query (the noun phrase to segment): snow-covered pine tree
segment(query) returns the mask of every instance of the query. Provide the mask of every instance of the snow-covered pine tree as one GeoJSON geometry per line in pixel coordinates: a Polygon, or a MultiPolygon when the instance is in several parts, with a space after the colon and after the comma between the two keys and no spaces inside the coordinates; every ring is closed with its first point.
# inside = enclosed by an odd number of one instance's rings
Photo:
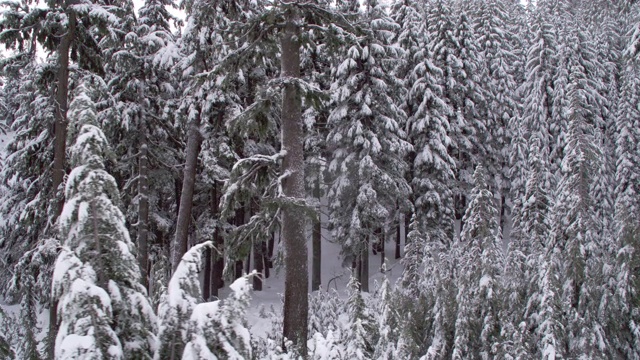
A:
{"type": "Polygon", "coordinates": [[[488,176],[485,169],[479,164],[474,174],[475,186],[472,191],[471,200],[464,217],[465,226],[456,245],[455,253],[458,263],[455,279],[458,292],[456,300],[458,305],[455,323],[455,336],[452,359],[480,359],[493,357],[500,340],[500,326],[499,317],[503,291],[502,286],[503,264],[502,239],[498,219],[498,213],[494,204],[493,195],[488,188],[488,176]]]}
{"type": "Polygon", "coordinates": [[[394,69],[395,75],[403,86],[399,88],[396,96],[400,101],[400,106],[408,117],[412,117],[418,104],[406,96],[409,90],[413,87],[413,84],[417,79],[411,75],[416,66],[425,59],[425,47],[427,38],[425,13],[420,5],[424,5],[422,1],[400,0],[396,0],[391,4],[390,11],[390,17],[398,24],[399,28],[394,40],[403,51],[398,59],[397,64],[394,69]],[[420,51],[424,54],[419,55],[420,51]]]}
{"type": "Polygon", "coordinates": [[[179,147],[175,140],[177,133],[168,109],[170,102],[175,96],[175,83],[170,78],[170,69],[178,59],[178,54],[169,22],[174,18],[165,9],[173,2],[162,0],[147,0],[138,11],[139,18],[120,22],[125,38],[105,51],[108,56],[106,63],[106,88],[110,96],[102,105],[104,109],[99,116],[109,140],[116,145],[114,151],[120,159],[128,159],[118,163],[114,170],[116,178],[125,183],[123,201],[129,223],[136,224],[134,233],[139,250],[138,256],[144,284],[151,292],[156,290],[149,287],[150,252],[160,253],[171,219],[173,210],[167,206],[175,204],[172,180],[175,176],[173,168],[178,167],[174,148],[179,147]],[[160,237],[156,243],[151,240],[155,237],[160,237]]]}
{"type": "Polygon", "coordinates": [[[191,340],[187,335],[189,327],[189,321],[196,305],[202,302],[200,282],[198,275],[202,266],[202,258],[205,248],[212,245],[209,241],[192,247],[185,253],[170,280],[165,294],[162,295],[158,309],[159,326],[158,333],[159,343],[153,356],[153,360],[176,360],[181,358],[187,342],[191,340]]]}
{"type": "Polygon", "coordinates": [[[51,187],[53,153],[52,149],[53,139],[50,129],[54,122],[53,109],[53,100],[48,94],[52,90],[50,82],[45,81],[52,65],[49,61],[39,65],[32,61],[22,64],[24,68],[20,75],[21,82],[15,98],[19,105],[14,114],[14,119],[10,129],[14,132],[13,139],[6,145],[6,157],[3,162],[3,168],[0,172],[0,178],[5,187],[0,204],[0,213],[3,219],[2,226],[3,240],[0,245],[5,261],[0,262],[2,269],[0,283],[5,291],[13,272],[13,268],[24,254],[33,249],[37,243],[52,228],[48,218],[57,211],[56,205],[51,205],[50,199],[56,196],[51,187]]]}
{"type": "Polygon", "coordinates": [[[74,126],[78,131],[75,142],[71,149],[71,163],[75,166],[68,178],[65,191],[66,202],[60,220],[60,234],[63,239],[63,248],[57,260],[53,278],[53,296],[59,299],[60,330],[56,340],[56,359],[75,359],[85,352],[92,354],[89,358],[130,359],[142,359],[151,357],[156,345],[155,330],[155,314],[149,303],[145,288],[141,285],[140,273],[135,256],[136,251],[125,225],[124,215],[118,207],[119,193],[114,178],[104,170],[110,151],[107,139],[96,125],[96,108],[82,85],[71,105],[69,114],[74,126]]]}
{"type": "Polygon", "coordinates": [[[425,226],[419,231],[428,231],[432,241],[445,245],[450,244],[453,239],[453,196],[451,184],[454,178],[455,162],[448,152],[453,142],[449,136],[450,130],[449,117],[452,113],[451,107],[443,100],[443,90],[436,80],[443,75],[442,70],[433,63],[428,49],[423,47],[415,52],[414,57],[418,62],[409,74],[412,86],[408,95],[408,102],[414,109],[407,122],[407,131],[411,142],[414,148],[415,158],[411,166],[413,177],[411,183],[415,199],[415,214],[425,226]]]}
{"type": "MultiPolygon", "coordinates": [[[[2,334],[0,337],[0,359],[5,360],[10,360],[14,359],[15,354],[9,342],[6,337],[6,334],[2,334]]],[[[6,315],[2,309],[0,309],[0,321],[5,325],[6,315]]]]}
{"type": "Polygon", "coordinates": [[[399,327],[398,316],[394,301],[394,295],[389,280],[385,277],[376,295],[377,308],[379,336],[373,355],[373,359],[386,360],[394,359],[395,350],[399,335],[399,327]]]}
{"type": "Polygon", "coordinates": [[[185,347],[181,360],[208,360],[212,359],[229,360],[243,360],[252,358],[252,348],[251,339],[246,318],[246,311],[249,305],[251,286],[249,281],[251,276],[256,276],[256,272],[242,277],[234,281],[230,286],[232,292],[226,299],[202,303],[194,307],[190,318],[186,338],[190,340],[185,347]]]}
{"type": "MultiPolygon", "coordinates": [[[[489,162],[494,171],[490,173],[494,176],[495,191],[500,193],[501,201],[501,217],[506,209],[506,201],[509,190],[508,177],[508,160],[512,135],[509,131],[509,124],[517,120],[519,115],[519,107],[516,101],[516,83],[513,75],[517,64],[517,57],[513,50],[514,37],[508,25],[509,16],[505,2],[501,0],[483,0],[478,6],[476,23],[474,27],[480,52],[482,76],[481,85],[484,89],[484,93],[486,104],[486,129],[491,135],[491,144],[487,145],[488,149],[489,162]]],[[[501,226],[504,219],[501,218],[501,226]]]]}
{"type": "Polygon", "coordinates": [[[539,257],[540,266],[535,281],[539,292],[531,298],[537,302],[537,308],[533,308],[528,305],[528,315],[536,321],[536,327],[532,335],[532,339],[528,339],[529,349],[542,359],[547,360],[563,359],[567,355],[566,328],[563,320],[561,270],[562,255],[560,248],[549,246],[539,257]]]}
{"type": "MultiPolygon", "coordinates": [[[[551,26],[546,13],[536,8],[531,24],[531,31],[534,35],[531,46],[528,51],[525,72],[525,81],[521,86],[520,90],[524,99],[523,110],[523,119],[524,125],[523,134],[525,138],[536,137],[541,140],[541,145],[550,155],[555,147],[555,139],[552,138],[550,130],[552,118],[553,104],[553,80],[555,76],[555,69],[557,58],[557,39],[556,30],[551,26]]],[[[512,166],[516,167],[512,173],[511,179],[512,185],[519,183],[525,186],[527,175],[526,171],[519,171],[515,169],[523,169],[512,162],[512,166]]],[[[514,200],[518,198],[517,194],[523,194],[525,190],[512,186],[515,195],[514,200]]],[[[555,186],[555,181],[552,177],[550,186],[555,186]]]]}
{"type": "Polygon", "coordinates": [[[345,346],[345,358],[358,360],[373,359],[375,349],[379,336],[377,325],[374,317],[371,313],[363,297],[359,283],[353,274],[348,285],[349,291],[349,297],[345,304],[349,318],[346,328],[343,330],[345,346]]]}
{"type": "MultiPolygon", "coordinates": [[[[330,212],[330,220],[334,238],[342,244],[345,255],[367,261],[369,245],[375,237],[374,230],[386,221],[397,204],[407,201],[411,189],[403,177],[407,167],[403,157],[412,149],[398,123],[405,115],[393,100],[392,93],[398,80],[392,77],[391,65],[401,50],[390,43],[398,25],[387,15],[383,5],[374,0],[367,2],[363,18],[369,28],[365,28],[363,36],[352,38],[340,63],[333,71],[335,81],[332,85],[332,100],[335,106],[328,119],[330,130],[327,140],[329,146],[335,149],[328,170],[333,179],[328,195],[330,212]]],[[[359,276],[363,291],[368,291],[368,275],[359,276]]]]}
{"type": "Polygon", "coordinates": [[[637,108],[638,96],[638,72],[635,64],[628,64],[623,72],[619,105],[616,122],[616,179],[615,226],[616,250],[614,266],[611,272],[613,279],[612,291],[613,295],[610,302],[610,313],[607,331],[611,340],[611,354],[620,354],[630,359],[639,359],[640,329],[640,304],[632,299],[637,299],[640,292],[640,282],[633,272],[640,265],[640,227],[638,219],[640,209],[638,199],[640,192],[638,187],[640,176],[640,158],[635,150],[640,138],[638,131],[640,115],[637,108]]]}
{"type": "Polygon", "coordinates": [[[479,50],[466,5],[457,7],[455,3],[447,0],[433,0],[427,10],[427,19],[429,38],[428,48],[434,63],[443,73],[439,81],[442,87],[442,98],[451,108],[449,119],[451,145],[448,151],[455,161],[456,185],[453,186],[456,216],[461,219],[467,196],[473,181],[472,177],[474,164],[485,163],[487,151],[484,136],[488,135],[482,117],[485,109],[483,89],[479,86],[480,76],[479,50]]]}
{"type": "Polygon", "coordinates": [[[561,300],[568,353],[585,358],[602,358],[609,347],[599,310],[603,294],[603,257],[602,240],[598,236],[598,226],[590,189],[600,161],[600,150],[595,146],[593,118],[593,104],[589,102],[595,96],[591,93],[590,80],[580,63],[575,62],[570,69],[567,95],[570,100],[569,107],[566,111],[570,120],[568,137],[562,167],[563,176],[559,182],[554,209],[554,243],[549,250],[556,252],[564,259],[560,271],[562,275],[561,282],[562,296],[561,300]]]}
{"type": "Polygon", "coordinates": [[[532,352],[536,340],[530,336],[540,324],[538,319],[541,299],[550,294],[541,294],[540,281],[546,281],[544,291],[548,289],[551,274],[544,271],[550,271],[548,262],[543,268],[544,252],[551,227],[549,217],[551,202],[549,198],[549,185],[548,164],[547,155],[538,138],[534,137],[530,139],[528,167],[529,176],[527,180],[525,192],[522,201],[515,204],[513,215],[513,226],[511,231],[506,263],[504,283],[505,287],[505,308],[502,316],[503,326],[503,332],[507,353],[519,354],[532,352]]]}

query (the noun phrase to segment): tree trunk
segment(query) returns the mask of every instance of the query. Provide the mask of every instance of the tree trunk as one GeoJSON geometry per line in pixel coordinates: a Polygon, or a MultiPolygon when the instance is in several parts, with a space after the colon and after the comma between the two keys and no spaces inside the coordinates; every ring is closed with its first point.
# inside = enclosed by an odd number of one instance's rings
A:
{"type": "MultiPolygon", "coordinates": [[[[321,283],[321,261],[322,257],[321,240],[321,218],[320,207],[317,210],[317,217],[313,221],[312,246],[312,286],[311,290],[315,291],[319,290],[321,283]]],[[[320,201],[320,188],[319,179],[317,179],[314,188],[314,198],[320,201]]]]}
{"type": "Polygon", "coordinates": [[[202,296],[205,301],[209,301],[211,296],[212,280],[212,251],[210,248],[206,248],[204,252],[204,267],[203,271],[204,275],[202,291],[202,296]]]}
{"type": "Polygon", "coordinates": [[[380,266],[381,272],[385,267],[385,262],[386,254],[385,243],[386,231],[381,230],[380,228],[380,233],[378,234],[379,238],[378,240],[380,244],[381,265],[380,266]]]}
{"type": "Polygon", "coordinates": [[[404,215],[404,233],[405,247],[408,242],[408,236],[411,220],[412,214],[408,212],[405,214],[404,215]]]}
{"type": "MultiPolygon", "coordinates": [[[[245,207],[241,205],[235,212],[234,224],[236,227],[244,224],[245,218],[245,207]]],[[[243,260],[236,260],[234,269],[234,279],[237,279],[243,276],[243,260]]],[[[238,253],[235,254],[229,254],[233,256],[233,257],[238,258],[238,253]]]]}
{"type": "Polygon", "coordinates": [[[267,241],[263,241],[261,245],[262,247],[261,252],[262,250],[263,264],[264,275],[265,279],[270,277],[270,273],[269,259],[267,253],[268,252],[267,241]]]}
{"type": "Polygon", "coordinates": [[[361,291],[365,292],[369,292],[369,245],[370,241],[367,237],[364,248],[361,254],[361,278],[360,282],[361,288],[360,286],[361,291]]]}
{"type": "Polygon", "coordinates": [[[501,194],[500,207],[500,229],[504,239],[505,235],[504,230],[505,222],[505,215],[507,207],[506,202],[506,196],[503,194],[501,194]]]}
{"type": "MultiPolygon", "coordinates": [[[[68,25],[67,32],[63,35],[57,50],[58,56],[58,67],[56,77],[57,85],[55,97],[56,105],[54,115],[55,119],[54,130],[54,154],[52,180],[52,188],[57,198],[57,209],[56,218],[61,214],[64,204],[64,193],[58,195],[58,189],[63,181],[65,173],[66,147],[67,125],[69,70],[69,53],[75,36],[76,24],[76,16],[74,11],[68,12],[68,25]]],[[[49,320],[50,321],[47,342],[47,359],[53,360],[55,355],[55,341],[58,329],[58,321],[57,310],[58,304],[57,299],[51,298],[49,320]]]]}
{"type": "MultiPolygon", "coordinates": [[[[283,334],[285,339],[292,341],[294,349],[288,349],[297,355],[306,358],[307,354],[306,344],[307,340],[308,308],[308,268],[307,251],[305,235],[305,213],[287,203],[282,209],[282,234],[285,250],[285,284],[283,334]]],[[[282,165],[282,173],[286,175],[282,186],[284,195],[290,199],[301,201],[305,199],[304,177],[303,134],[301,114],[301,97],[295,84],[286,83],[284,90],[281,120],[282,138],[282,146],[285,153],[282,165]]],[[[295,13],[295,9],[292,5],[286,11],[284,28],[281,39],[281,77],[285,80],[300,77],[300,51],[298,17],[295,13]]]]}
{"type": "Polygon", "coordinates": [[[401,225],[400,218],[398,218],[398,221],[396,225],[395,254],[395,259],[400,259],[401,255],[401,225]]]}
{"type": "Polygon", "coordinates": [[[198,156],[202,139],[200,131],[201,118],[197,114],[189,126],[189,132],[187,142],[186,156],[180,201],[174,243],[173,270],[175,271],[182,257],[186,252],[188,248],[188,239],[194,190],[198,156]]]}
{"type": "MultiPolygon", "coordinates": [[[[212,271],[212,276],[211,297],[219,297],[218,290],[224,286],[223,276],[224,264],[224,256],[216,252],[213,257],[215,259],[212,271]]],[[[218,184],[216,183],[213,188],[212,193],[211,212],[213,216],[219,218],[219,207],[218,184]]],[[[221,252],[224,251],[224,241],[220,234],[220,229],[217,225],[214,230],[213,239],[217,250],[221,252]]]]}
{"type": "Polygon", "coordinates": [[[275,230],[272,234],[272,236],[269,240],[268,247],[268,254],[267,252],[268,260],[268,266],[269,268],[273,268],[273,256],[276,239],[276,234],[275,230]]]}
{"type": "MultiPolygon", "coordinates": [[[[250,246],[249,251],[245,260],[244,269],[244,274],[249,274],[252,270],[251,266],[251,262],[252,252],[255,245],[252,240],[251,248],[250,246]]],[[[252,200],[249,200],[245,205],[245,213],[244,224],[248,224],[251,220],[252,214],[253,216],[254,210],[252,206],[252,200]]]]}
{"type": "Polygon", "coordinates": [[[263,255],[262,250],[264,241],[260,241],[253,244],[253,257],[254,267],[258,274],[258,276],[253,276],[253,289],[256,291],[262,291],[263,287],[263,283],[262,281],[264,269],[263,255]]]}
{"type": "Polygon", "coordinates": [[[141,280],[144,287],[149,289],[149,280],[148,276],[149,270],[148,260],[149,256],[148,243],[149,204],[148,200],[149,194],[148,176],[149,172],[148,165],[148,148],[146,135],[145,131],[141,131],[140,138],[139,170],[138,189],[138,258],[141,274],[141,280]]]}

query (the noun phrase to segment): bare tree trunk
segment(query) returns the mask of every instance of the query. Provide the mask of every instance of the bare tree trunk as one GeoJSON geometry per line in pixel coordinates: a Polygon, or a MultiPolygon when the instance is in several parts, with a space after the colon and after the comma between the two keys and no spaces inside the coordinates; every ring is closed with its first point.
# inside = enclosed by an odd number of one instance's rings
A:
{"type": "Polygon", "coordinates": [[[379,234],[377,235],[379,236],[381,261],[380,270],[384,269],[385,264],[386,252],[385,246],[386,244],[385,239],[386,235],[386,231],[381,230],[379,234]]]}
{"type": "MultiPolygon", "coordinates": [[[[321,238],[321,220],[320,207],[317,210],[317,217],[313,221],[312,246],[312,291],[318,291],[321,285],[321,261],[322,257],[321,238]]],[[[316,181],[313,194],[315,199],[320,200],[320,180],[316,178],[316,181]]]]}
{"type": "Polygon", "coordinates": [[[401,255],[401,225],[400,218],[398,218],[398,220],[396,224],[396,228],[395,255],[395,259],[400,259],[401,255]]]}
{"type": "MultiPolygon", "coordinates": [[[[252,242],[249,252],[247,255],[244,265],[244,274],[248,274],[252,271],[251,264],[251,260],[253,248],[256,245],[252,242]]],[[[252,214],[253,216],[254,210],[252,206],[252,200],[249,200],[245,205],[245,213],[244,224],[248,224],[251,220],[252,214]]]]}
{"type": "Polygon", "coordinates": [[[264,242],[260,241],[253,244],[253,255],[254,267],[258,274],[258,276],[253,276],[253,289],[256,291],[262,291],[263,287],[262,277],[263,277],[264,268],[263,255],[262,250],[264,242]]]}
{"type": "Polygon", "coordinates": [[[148,176],[149,172],[148,165],[148,148],[146,135],[146,131],[141,131],[140,138],[139,170],[138,189],[138,260],[140,268],[142,284],[149,290],[149,283],[148,272],[149,268],[148,261],[149,256],[148,243],[149,204],[148,199],[149,193],[148,176]]]}
{"type": "Polygon", "coordinates": [[[189,132],[187,142],[186,156],[180,201],[174,243],[173,270],[175,271],[182,257],[186,252],[188,248],[188,239],[196,174],[198,157],[202,140],[200,129],[201,119],[199,115],[194,117],[193,121],[189,126],[189,132]]]}
{"type": "MultiPolygon", "coordinates": [[[[58,195],[58,189],[63,182],[65,171],[66,149],[68,99],[69,71],[69,53],[75,37],[76,23],[76,16],[74,11],[68,12],[68,26],[66,34],[63,35],[57,50],[58,56],[58,67],[56,76],[57,84],[55,99],[56,102],[54,115],[55,119],[54,130],[54,154],[52,180],[52,188],[57,197],[58,195]]],[[[53,360],[55,355],[55,341],[58,329],[58,320],[57,311],[58,303],[57,299],[52,298],[50,302],[49,324],[49,328],[47,340],[47,359],[53,360]]],[[[56,216],[59,216],[62,211],[64,204],[64,194],[60,194],[57,205],[58,207],[56,216]]]]}
{"type": "Polygon", "coordinates": [[[361,291],[365,292],[369,292],[369,245],[370,241],[367,237],[364,248],[361,254],[361,278],[360,282],[361,288],[360,286],[361,291]]]}
{"type": "MultiPolygon", "coordinates": [[[[224,255],[216,253],[213,255],[214,261],[212,272],[212,277],[211,296],[218,297],[218,290],[224,286],[223,276],[224,264],[224,255]]],[[[211,211],[212,215],[219,218],[219,207],[218,184],[216,183],[212,191],[211,211]]],[[[214,243],[218,251],[223,251],[224,243],[223,239],[220,235],[220,229],[217,225],[213,233],[214,243]]]]}
{"type": "Polygon", "coordinates": [[[202,296],[205,301],[209,301],[211,296],[212,280],[212,252],[210,248],[206,248],[204,252],[204,267],[203,271],[204,275],[202,291],[202,296]]]}
{"type": "MultiPolygon", "coordinates": [[[[285,250],[285,289],[283,331],[284,338],[292,341],[294,349],[290,349],[297,355],[306,358],[308,354],[306,350],[308,315],[308,264],[305,234],[305,213],[288,204],[284,206],[282,213],[282,234],[285,250]]],[[[301,115],[301,96],[298,92],[296,84],[285,82],[282,110],[282,146],[285,153],[282,165],[282,172],[286,177],[283,182],[283,194],[290,199],[301,201],[305,200],[304,178],[303,133],[301,115]]],[[[300,51],[298,17],[293,7],[289,7],[285,14],[285,23],[281,39],[281,77],[285,80],[300,78],[300,51]]]]}
{"type": "MultiPolygon", "coordinates": [[[[500,226],[501,232],[504,239],[505,232],[504,234],[505,224],[505,219],[507,207],[506,201],[506,197],[503,192],[503,194],[501,194],[500,207],[500,226]]],[[[504,193],[505,189],[503,189],[504,193]]]]}
{"type": "Polygon", "coordinates": [[[404,213],[404,227],[405,237],[404,236],[405,243],[405,247],[408,242],[408,235],[411,221],[412,213],[411,215],[408,211],[405,215],[404,213]]]}
{"type": "Polygon", "coordinates": [[[267,257],[268,255],[268,266],[269,268],[273,268],[273,256],[276,239],[276,234],[275,230],[272,234],[271,240],[270,238],[269,240],[267,257]]]}
{"type": "Polygon", "coordinates": [[[261,252],[262,250],[263,265],[264,275],[265,279],[270,277],[270,270],[268,254],[267,255],[268,249],[267,241],[263,241],[261,245],[262,247],[261,252]]]}
{"type": "MultiPolygon", "coordinates": [[[[243,225],[245,220],[245,208],[246,207],[242,206],[240,208],[236,209],[234,221],[234,225],[237,226],[243,225]]],[[[236,260],[234,269],[234,279],[237,279],[243,276],[243,260],[236,260]]],[[[236,258],[237,254],[230,254],[236,258]]]]}

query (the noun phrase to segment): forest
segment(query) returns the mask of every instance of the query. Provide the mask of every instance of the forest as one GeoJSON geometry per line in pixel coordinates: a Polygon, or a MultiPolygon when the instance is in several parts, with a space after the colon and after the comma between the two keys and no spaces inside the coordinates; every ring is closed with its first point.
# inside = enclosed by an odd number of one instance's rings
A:
{"type": "Polygon", "coordinates": [[[135,360],[350,359],[640,359],[640,4],[634,0],[235,0],[1,0],[0,9],[0,360],[127,359],[135,360]],[[283,280],[282,294],[269,310],[251,299],[274,289],[264,285],[279,275],[283,280]],[[331,259],[348,274],[341,286],[322,266],[331,259]],[[258,333],[253,317],[257,313],[270,328],[258,333]]]}

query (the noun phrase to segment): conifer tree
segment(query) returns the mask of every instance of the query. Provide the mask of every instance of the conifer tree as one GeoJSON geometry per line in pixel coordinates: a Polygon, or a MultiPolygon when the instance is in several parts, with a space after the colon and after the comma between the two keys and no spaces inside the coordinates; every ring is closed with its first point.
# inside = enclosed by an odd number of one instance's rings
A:
{"type": "Polygon", "coordinates": [[[171,2],[148,0],[139,10],[139,19],[129,19],[132,24],[123,24],[124,40],[104,51],[109,57],[106,63],[106,90],[110,95],[103,105],[104,109],[99,116],[112,143],[121,144],[114,149],[119,158],[134,159],[138,162],[121,161],[116,168],[118,178],[129,184],[123,200],[127,210],[127,220],[136,225],[134,234],[139,248],[138,257],[145,287],[149,288],[149,263],[153,234],[164,235],[166,230],[162,223],[169,222],[170,214],[160,199],[172,197],[166,192],[166,185],[174,175],[171,169],[176,163],[174,151],[177,132],[167,112],[171,101],[175,96],[175,82],[170,79],[170,69],[178,60],[178,53],[169,23],[173,18],[165,9],[171,2]]]}
{"type": "Polygon", "coordinates": [[[189,341],[186,345],[181,359],[185,360],[226,359],[252,359],[252,347],[250,335],[246,320],[246,311],[249,305],[251,286],[249,282],[251,276],[243,276],[230,285],[232,292],[226,299],[198,304],[194,308],[189,323],[187,334],[189,341]]]}
{"type": "MultiPolygon", "coordinates": [[[[403,159],[411,148],[397,120],[404,118],[404,113],[395,103],[390,94],[398,80],[391,76],[391,64],[400,51],[390,43],[397,26],[377,1],[367,1],[364,18],[371,27],[359,38],[353,38],[341,62],[334,71],[335,82],[332,86],[332,100],[335,106],[328,119],[330,130],[327,141],[335,150],[328,169],[334,178],[328,194],[334,238],[342,244],[345,254],[366,261],[368,256],[368,247],[374,237],[374,229],[388,219],[397,202],[406,201],[411,190],[403,177],[407,167],[403,159]]],[[[363,292],[368,290],[368,275],[362,275],[360,279],[363,292]]]]}
{"type": "Polygon", "coordinates": [[[456,299],[458,307],[455,323],[455,338],[452,359],[487,358],[494,356],[500,333],[499,313],[503,291],[501,287],[503,261],[501,248],[502,244],[497,211],[493,203],[493,194],[488,190],[486,170],[479,165],[474,174],[475,185],[469,206],[465,214],[465,226],[455,250],[459,265],[456,275],[456,283],[458,294],[456,299]]]}
{"type": "Polygon", "coordinates": [[[191,340],[187,335],[190,319],[196,306],[201,302],[200,282],[197,275],[202,267],[202,257],[204,249],[212,244],[209,241],[192,247],[182,258],[177,268],[170,279],[166,292],[162,297],[158,310],[159,323],[158,336],[159,343],[153,356],[153,360],[161,360],[166,359],[171,360],[181,358],[187,342],[191,340]]]}
{"type": "Polygon", "coordinates": [[[345,331],[345,340],[346,344],[345,355],[346,358],[359,360],[372,359],[373,357],[379,334],[374,318],[370,313],[367,305],[364,300],[356,278],[352,276],[348,285],[349,289],[349,297],[346,303],[346,307],[349,318],[349,322],[345,331]]]}
{"type": "Polygon", "coordinates": [[[56,359],[74,359],[87,350],[96,358],[139,359],[150,357],[155,347],[155,316],[141,282],[139,269],[134,255],[136,251],[125,226],[124,216],[118,207],[119,195],[114,178],[105,171],[105,161],[109,155],[108,143],[102,131],[96,126],[96,112],[92,101],[81,86],[72,104],[70,114],[78,131],[76,141],[71,150],[74,169],[67,180],[65,196],[67,200],[60,219],[60,233],[64,239],[62,251],[58,258],[53,278],[54,296],[60,298],[59,306],[61,323],[56,342],[56,359]],[[79,342],[77,337],[87,337],[89,341],[79,342]]]}
{"type": "Polygon", "coordinates": [[[507,25],[509,16],[504,2],[499,0],[485,0],[480,3],[477,15],[477,20],[474,28],[478,38],[478,45],[482,60],[480,68],[484,70],[481,83],[484,89],[486,104],[486,127],[491,136],[491,143],[488,150],[489,161],[494,169],[493,173],[496,192],[499,191],[502,199],[501,213],[505,211],[506,196],[509,190],[508,181],[508,166],[509,147],[513,134],[509,132],[509,124],[517,120],[519,113],[518,105],[516,101],[516,83],[514,77],[515,67],[517,58],[513,51],[514,36],[507,25]]]}
{"type": "MultiPolygon", "coordinates": [[[[525,82],[521,87],[524,102],[523,109],[524,135],[527,140],[528,135],[537,137],[541,143],[541,147],[546,149],[550,156],[555,148],[555,139],[552,138],[550,130],[552,118],[553,104],[553,80],[555,76],[555,69],[557,58],[557,36],[555,30],[550,24],[546,14],[539,9],[534,15],[531,31],[535,34],[527,54],[525,77],[525,82]]],[[[523,176],[519,183],[525,185],[527,173],[520,171],[512,175],[512,183],[517,181],[516,176],[523,176]]],[[[511,188],[517,193],[524,193],[524,189],[511,188]]],[[[550,185],[555,186],[555,181],[552,177],[550,185]]]]}
{"type": "Polygon", "coordinates": [[[567,259],[560,270],[564,274],[561,284],[567,348],[570,353],[589,358],[603,357],[608,346],[599,311],[603,294],[602,284],[603,254],[601,239],[598,239],[597,222],[590,190],[592,181],[600,161],[600,152],[594,142],[593,110],[588,101],[593,98],[589,91],[589,82],[581,65],[575,64],[571,69],[569,86],[567,93],[571,101],[568,113],[570,120],[566,154],[562,162],[563,176],[559,184],[554,209],[554,249],[562,249],[561,256],[567,259]]]}
{"type": "Polygon", "coordinates": [[[640,358],[637,345],[640,341],[640,306],[636,300],[640,291],[640,280],[632,275],[633,269],[638,267],[640,256],[640,248],[638,220],[638,180],[640,176],[640,162],[635,147],[638,142],[638,109],[634,105],[638,99],[637,86],[638,78],[636,67],[630,63],[623,72],[621,95],[616,122],[616,177],[615,228],[617,229],[615,247],[616,251],[612,272],[613,282],[610,312],[607,331],[610,335],[612,348],[611,353],[622,354],[626,357],[632,359],[640,358]]]}

